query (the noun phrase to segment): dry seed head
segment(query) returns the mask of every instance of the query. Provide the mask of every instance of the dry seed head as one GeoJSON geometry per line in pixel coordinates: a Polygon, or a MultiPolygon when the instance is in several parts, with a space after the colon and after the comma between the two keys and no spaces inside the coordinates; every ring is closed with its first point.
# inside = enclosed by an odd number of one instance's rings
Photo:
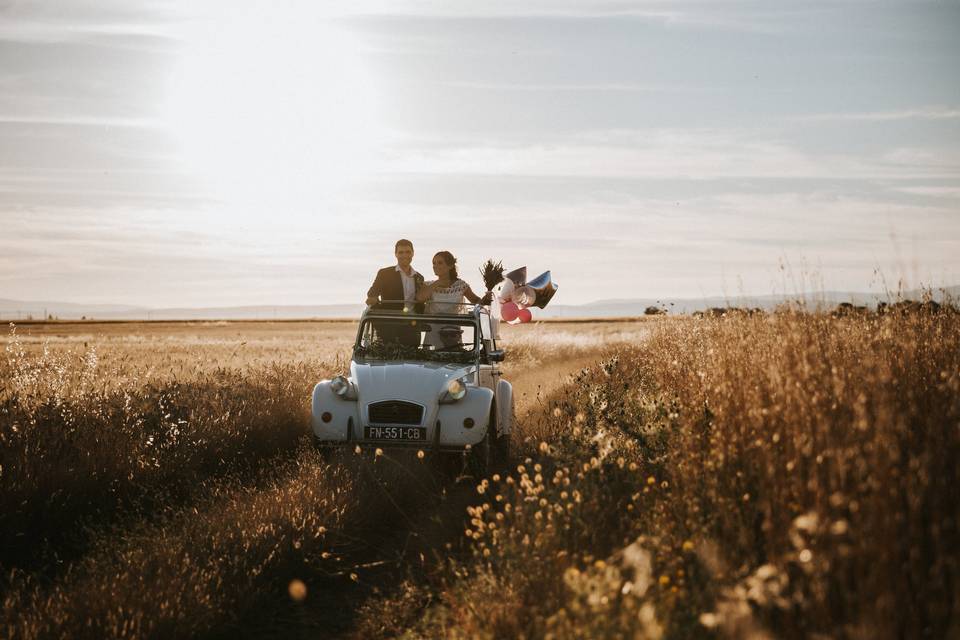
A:
{"type": "Polygon", "coordinates": [[[288,586],[288,591],[290,598],[296,602],[302,602],[307,597],[307,588],[304,582],[298,579],[293,579],[288,586]]]}

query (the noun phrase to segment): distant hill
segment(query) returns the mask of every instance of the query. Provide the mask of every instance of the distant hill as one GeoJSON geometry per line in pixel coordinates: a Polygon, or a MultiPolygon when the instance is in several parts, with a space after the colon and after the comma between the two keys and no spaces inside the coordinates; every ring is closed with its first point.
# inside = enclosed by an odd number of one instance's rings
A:
{"type": "MultiPolygon", "coordinates": [[[[357,318],[365,307],[356,304],[251,306],[192,308],[151,308],[127,305],[105,304],[88,305],[53,301],[27,301],[0,299],[0,321],[42,319],[50,315],[58,319],[76,319],[189,320],[246,319],[357,318]]],[[[843,301],[874,308],[879,301],[891,301],[886,295],[855,292],[830,291],[795,295],[768,295],[758,296],[740,295],[697,298],[647,298],[602,300],[582,305],[552,304],[543,310],[534,309],[534,317],[542,319],[555,318],[594,317],[600,318],[642,316],[647,307],[654,306],[665,309],[672,314],[690,313],[712,307],[758,307],[769,311],[788,300],[795,301],[802,299],[810,308],[832,308],[843,301]]],[[[942,300],[945,295],[953,299],[960,299],[960,285],[933,290],[934,299],[942,300]]],[[[901,298],[919,300],[924,296],[924,291],[912,290],[903,293],[901,298]]]]}

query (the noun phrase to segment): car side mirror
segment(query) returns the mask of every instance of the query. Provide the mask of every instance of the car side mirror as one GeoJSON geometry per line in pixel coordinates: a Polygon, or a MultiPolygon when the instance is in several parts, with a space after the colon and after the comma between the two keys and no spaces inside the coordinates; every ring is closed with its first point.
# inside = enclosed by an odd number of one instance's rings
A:
{"type": "Polygon", "coordinates": [[[488,360],[492,362],[503,362],[505,359],[505,355],[506,355],[504,350],[499,349],[497,350],[491,350],[488,354],[488,360]]]}

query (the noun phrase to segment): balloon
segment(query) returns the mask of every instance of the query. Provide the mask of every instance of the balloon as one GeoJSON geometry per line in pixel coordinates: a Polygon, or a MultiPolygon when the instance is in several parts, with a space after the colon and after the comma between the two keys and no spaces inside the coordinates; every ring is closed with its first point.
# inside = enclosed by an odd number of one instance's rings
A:
{"type": "Polygon", "coordinates": [[[525,307],[532,306],[535,302],[537,298],[537,292],[531,286],[522,286],[515,289],[512,293],[511,299],[521,307],[525,307]]]}
{"type": "Polygon", "coordinates": [[[518,313],[518,318],[521,323],[531,322],[532,318],[532,312],[527,308],[521,308],[518,313]]]}
{"type": "Polygon", "coordinates": [[[508,322],[514,321],[518,316],[520,310],[516,304],[512,302],[508,302],[501,306],[501,313],[502,319],[508,322]]]}
{"type": "Polygon", "coordinates": [[[514,282],[508,278],[507,277],[499,286],[499,292],[496,294],[501,302],[506,302],[510,300],[515,288],[514,282]]]}
{"type": "Polygon", "coordinates": [[[525,266],[511,271],[503,276],[504,278],[510,281],[517,286],[523,286],[526,282],[527,267],[525,266]]]}
{"type": "Polygon", "coordinates": [[[535,302],[530,306],[536,306],[540,308],[545,308],[556,292],[558,286],[552,282],[551,272],[547,271],[530,281],[527,285],[535,291],[535,302]]]}

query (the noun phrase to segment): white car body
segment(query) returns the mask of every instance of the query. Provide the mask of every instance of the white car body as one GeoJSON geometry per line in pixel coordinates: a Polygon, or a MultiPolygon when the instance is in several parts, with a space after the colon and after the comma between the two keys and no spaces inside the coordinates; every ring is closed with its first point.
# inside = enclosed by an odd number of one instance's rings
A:
{"type": "MultiPolygon", "coordinates": [[[[497,319],[492,321],[485,307],[477,306],[462,314],[406,314],[402,312],[367,310],[362,317],[348,379],[323,380],[315,386],[312,398],[312,427],[315,440],[319,445],[374,445],[378,447],[412,447],[427,451],[461,451],[508,441],[513,419],[512,385],[501,378],[498,363],[504,357],[496,344],[497,319]],[[405,343],[403,357],[386,357],[365,347],[365,341],[385,326],[394,332],[401,321],[413,327],[406,336],[416,342],[416,347],[405,343]],[[447,331],[452,323],[459,327],[456,340],[469,335],[473,350],[460,342],[448,353],[447,348],[427,347],[428,334],[440,327],[447,331]],[[451,389],[463,395],[456,399],[446,393],[451,389]]],[[[368,343],[379,349],[385,345],[374,337],[368,343]]]]}

